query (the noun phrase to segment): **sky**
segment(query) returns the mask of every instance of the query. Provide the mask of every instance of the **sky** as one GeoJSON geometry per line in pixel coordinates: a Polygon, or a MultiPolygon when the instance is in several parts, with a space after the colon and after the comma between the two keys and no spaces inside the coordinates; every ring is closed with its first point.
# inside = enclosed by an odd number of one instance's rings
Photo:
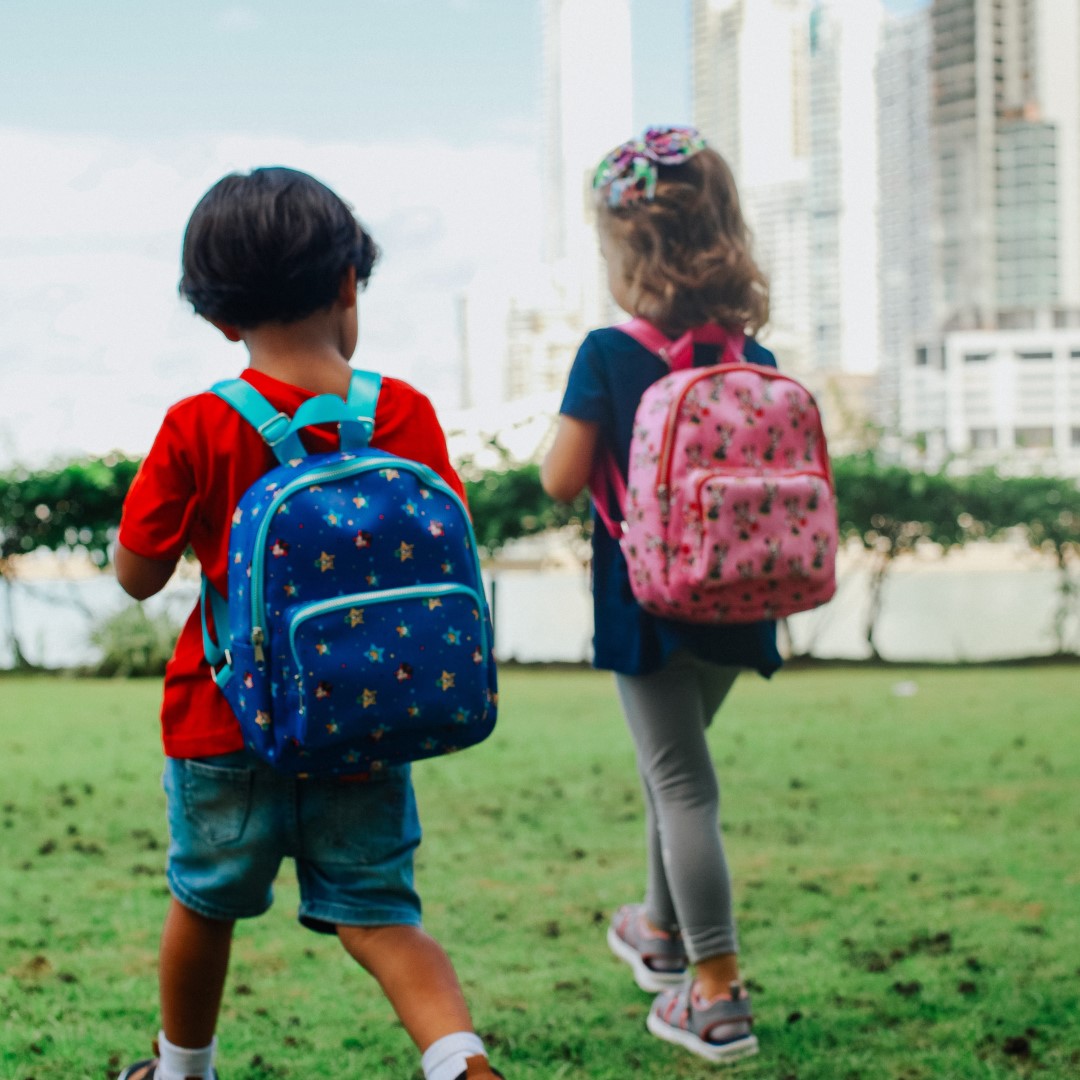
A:
{"type": "MultiPolygon", "coordinates": [[[[145,452],[168,405],[242,369],[245,354],[191,314],[175,293],[183,225],[199,196],[224,172],[280,163],[313,172],[349,201],[385,252],[361,305],[362,339],[354,362],[412,380],[438,403],[456,404],[456,297],[482,272],[511,278],[537,264],[540,246],[541,0],[261,0],[257,3],[150,0],[2,0],[0,18],[0,469],[18,463],[36,466],[80,453],[145,452]]],[[[689,0],[631,0],[634,48],[634,125],[690,121],[689,0]]],[[[908,8],[923,0],[889,0],[908,8]]]]}

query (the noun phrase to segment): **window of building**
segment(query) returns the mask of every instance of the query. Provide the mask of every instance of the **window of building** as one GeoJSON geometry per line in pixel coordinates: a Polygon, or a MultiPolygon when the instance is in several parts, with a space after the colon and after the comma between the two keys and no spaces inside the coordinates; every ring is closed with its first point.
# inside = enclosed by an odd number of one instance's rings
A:
{"type": "Polygon", "coordinates": [[[1053,352],[1045,350],[1040,350],[1036,351],[1018,351],[1016,355],[1021,361],[1047,361],[1053,359],[1053,352]]]}
{"type": "Polygon", "coordinates": [[[1017,447],[1027,449],[1047,449],[1053,447],[1053,428],[1048,426],[1016,428],[1015,433],[1015,442],[1017,447]]]}
{"type": "Polygon", "coordinates": [[[996,449],[998,445],[998,433],[996,428],[983,427],[981,428],[972,428],[969,433],[970,443],[971,450],[989,450],[996,449]]]}
{"type": "Polygon", "coordinates": [[[993,353],[980,352],[974,352],[970,353],[965,353],[963,358],[965,363],[978,363],[990,361],[993,353]]]}
{"type": "Polygon", "coordinates": [[[929,360],[929,349],[924,346],[916,347],[915,354],[915,366],[928,366],[929,360]]]}
{"type": "Polygon", "coordinates": [[[1071,428],[1071,447],[1074,449],[1080,449],[1080,427],[1075,426],[1071,428]]]}

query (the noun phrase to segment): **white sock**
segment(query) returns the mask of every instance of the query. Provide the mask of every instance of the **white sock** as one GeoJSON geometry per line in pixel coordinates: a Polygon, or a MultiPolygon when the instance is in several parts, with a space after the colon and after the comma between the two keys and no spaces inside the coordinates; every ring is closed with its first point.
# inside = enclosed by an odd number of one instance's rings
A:
{"type": "Polygon", "coordinates": [[[213,1065],[217,1042],[215,1037],[207,1047],[196,1049],[189,1049],[176,1046],[168,1042],[162,1030],[157,1037],[159,1062],[155,1080],[187,1080],[187,1078],[210,1078],[214,1076],[213,1065]]]}
{"type": "Polygon", "coordinates": [[[479,1036],[472,1032],[459,1032],[442,1037],[424,1051],[421,1063],[426,1080],[456,1080],[466,1071],[466,1058],[476,1055],[487,1055],[484,1045],[479,1036]]]}

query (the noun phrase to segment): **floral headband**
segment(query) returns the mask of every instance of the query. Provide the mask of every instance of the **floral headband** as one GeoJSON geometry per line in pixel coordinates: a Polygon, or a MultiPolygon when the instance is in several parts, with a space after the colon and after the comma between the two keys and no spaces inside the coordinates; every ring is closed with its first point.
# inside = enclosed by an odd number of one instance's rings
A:
{"type": "Polygon", "coordinates": [[[604,158],[595,172],[592,186],[595,191],[606,189],[606,202],[610,208],[624,208],[641,199],[650,200],[654,199],[658,178],[658,165],[680,165],[706,147],[706,142],[695,128],[687,126],[648,127],[641,139],[630,140],[617,147],[604,158]]]}

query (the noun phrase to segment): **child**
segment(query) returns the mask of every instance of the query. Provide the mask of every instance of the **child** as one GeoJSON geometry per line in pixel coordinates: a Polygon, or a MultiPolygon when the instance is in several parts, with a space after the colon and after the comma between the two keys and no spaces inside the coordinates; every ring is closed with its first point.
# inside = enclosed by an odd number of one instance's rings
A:
{"type": "MultiPolygon", "coordinates": [[[[262,914],[271,905],[273,880],[283,855],[295,858],[301,894],[299,921],[318,932],[336,935],[348,953],[375,977],[420,1051],[426,1080],[494,1079],[447,954],[420,927],[420,902],[413,886],[413,855],[421,834],[408,766],[389,768],[375,778],[300,779],[273,771],[247,754],[237,722],[213,681],[204,658],[198,609],[184,626],[165,678],[162,718],[170,843],[167,876],[172,896],[160,948],[161,1027],[155,1057],[127,1067],[120,1080],[214,1079],[215,1032],[235,919],[262,914]]],[[[180,290],[198,313],[250,353],[243,377],[286,415],[315,394],[347,395],[358,332],[357,293],[366,283],[379,252],[342,199],[309,175],[282,167],[223,177],[197,204],[186,229],[180,290]]],[[[227,546],[232,511],[244,491],[277,461],[258,433],[221,399],[205,392],[172,406],[126,498],[115,559],[118,581],[140,601],[162,589],[189,544],[214,588],[227,596],[227,546]]],[[[444,437],[429,400],[402,381],[383,378],[372,445],[429,465],[460,494],[463,488],[449,461],[444,437]]],[[[337,450],[337,426],[306,430],[302,438],[311,452],[337,450]]]]}
{"type": "MultiPolygon", "coordinates": [[[[756,1053],[749,999],[740,981],[730,879],[718,824],[719,792],[706,741],[706,730],[742,667],[768,676],[780,666],[773,623],[715,626],[680,624],[651,616],[633,600],[623,552],[603,527],[593,531],[594,664],[612,671],[634,744],[645,797],[648,867],[645,901],[618,910],[607,935],[612,950],[632,967],[640,987],[661,992],[648,1015],[649,1031],[716,1062],[756,1053]],[[686,980],[690,963],[697,969],[693,982],[686,980]]],[[[731,173],[722,159],[690,128],[660,128],[617,148],[601,163],[594,178],[600,246],[606,260],[610,292],[619,306],[675,339],[705,323],[751,334],[767,320],[766,282],[749,254],[749,240],[731,173]]],[[[541,469],[544,489],[556,499],[571,500],[587,485],[601,456],[611,453],[625,478],[634,414],[644,390],[668,372],[665,361],[616,328],[590,332],[579,350],[569,377],[556,437],[541,469]]],[[[775,366],[773,356],[748,336],[743,351],[748,362],[775,366]]],[[[721,346],[694,345],[694,365],[718,364],[721,346]]]]}

